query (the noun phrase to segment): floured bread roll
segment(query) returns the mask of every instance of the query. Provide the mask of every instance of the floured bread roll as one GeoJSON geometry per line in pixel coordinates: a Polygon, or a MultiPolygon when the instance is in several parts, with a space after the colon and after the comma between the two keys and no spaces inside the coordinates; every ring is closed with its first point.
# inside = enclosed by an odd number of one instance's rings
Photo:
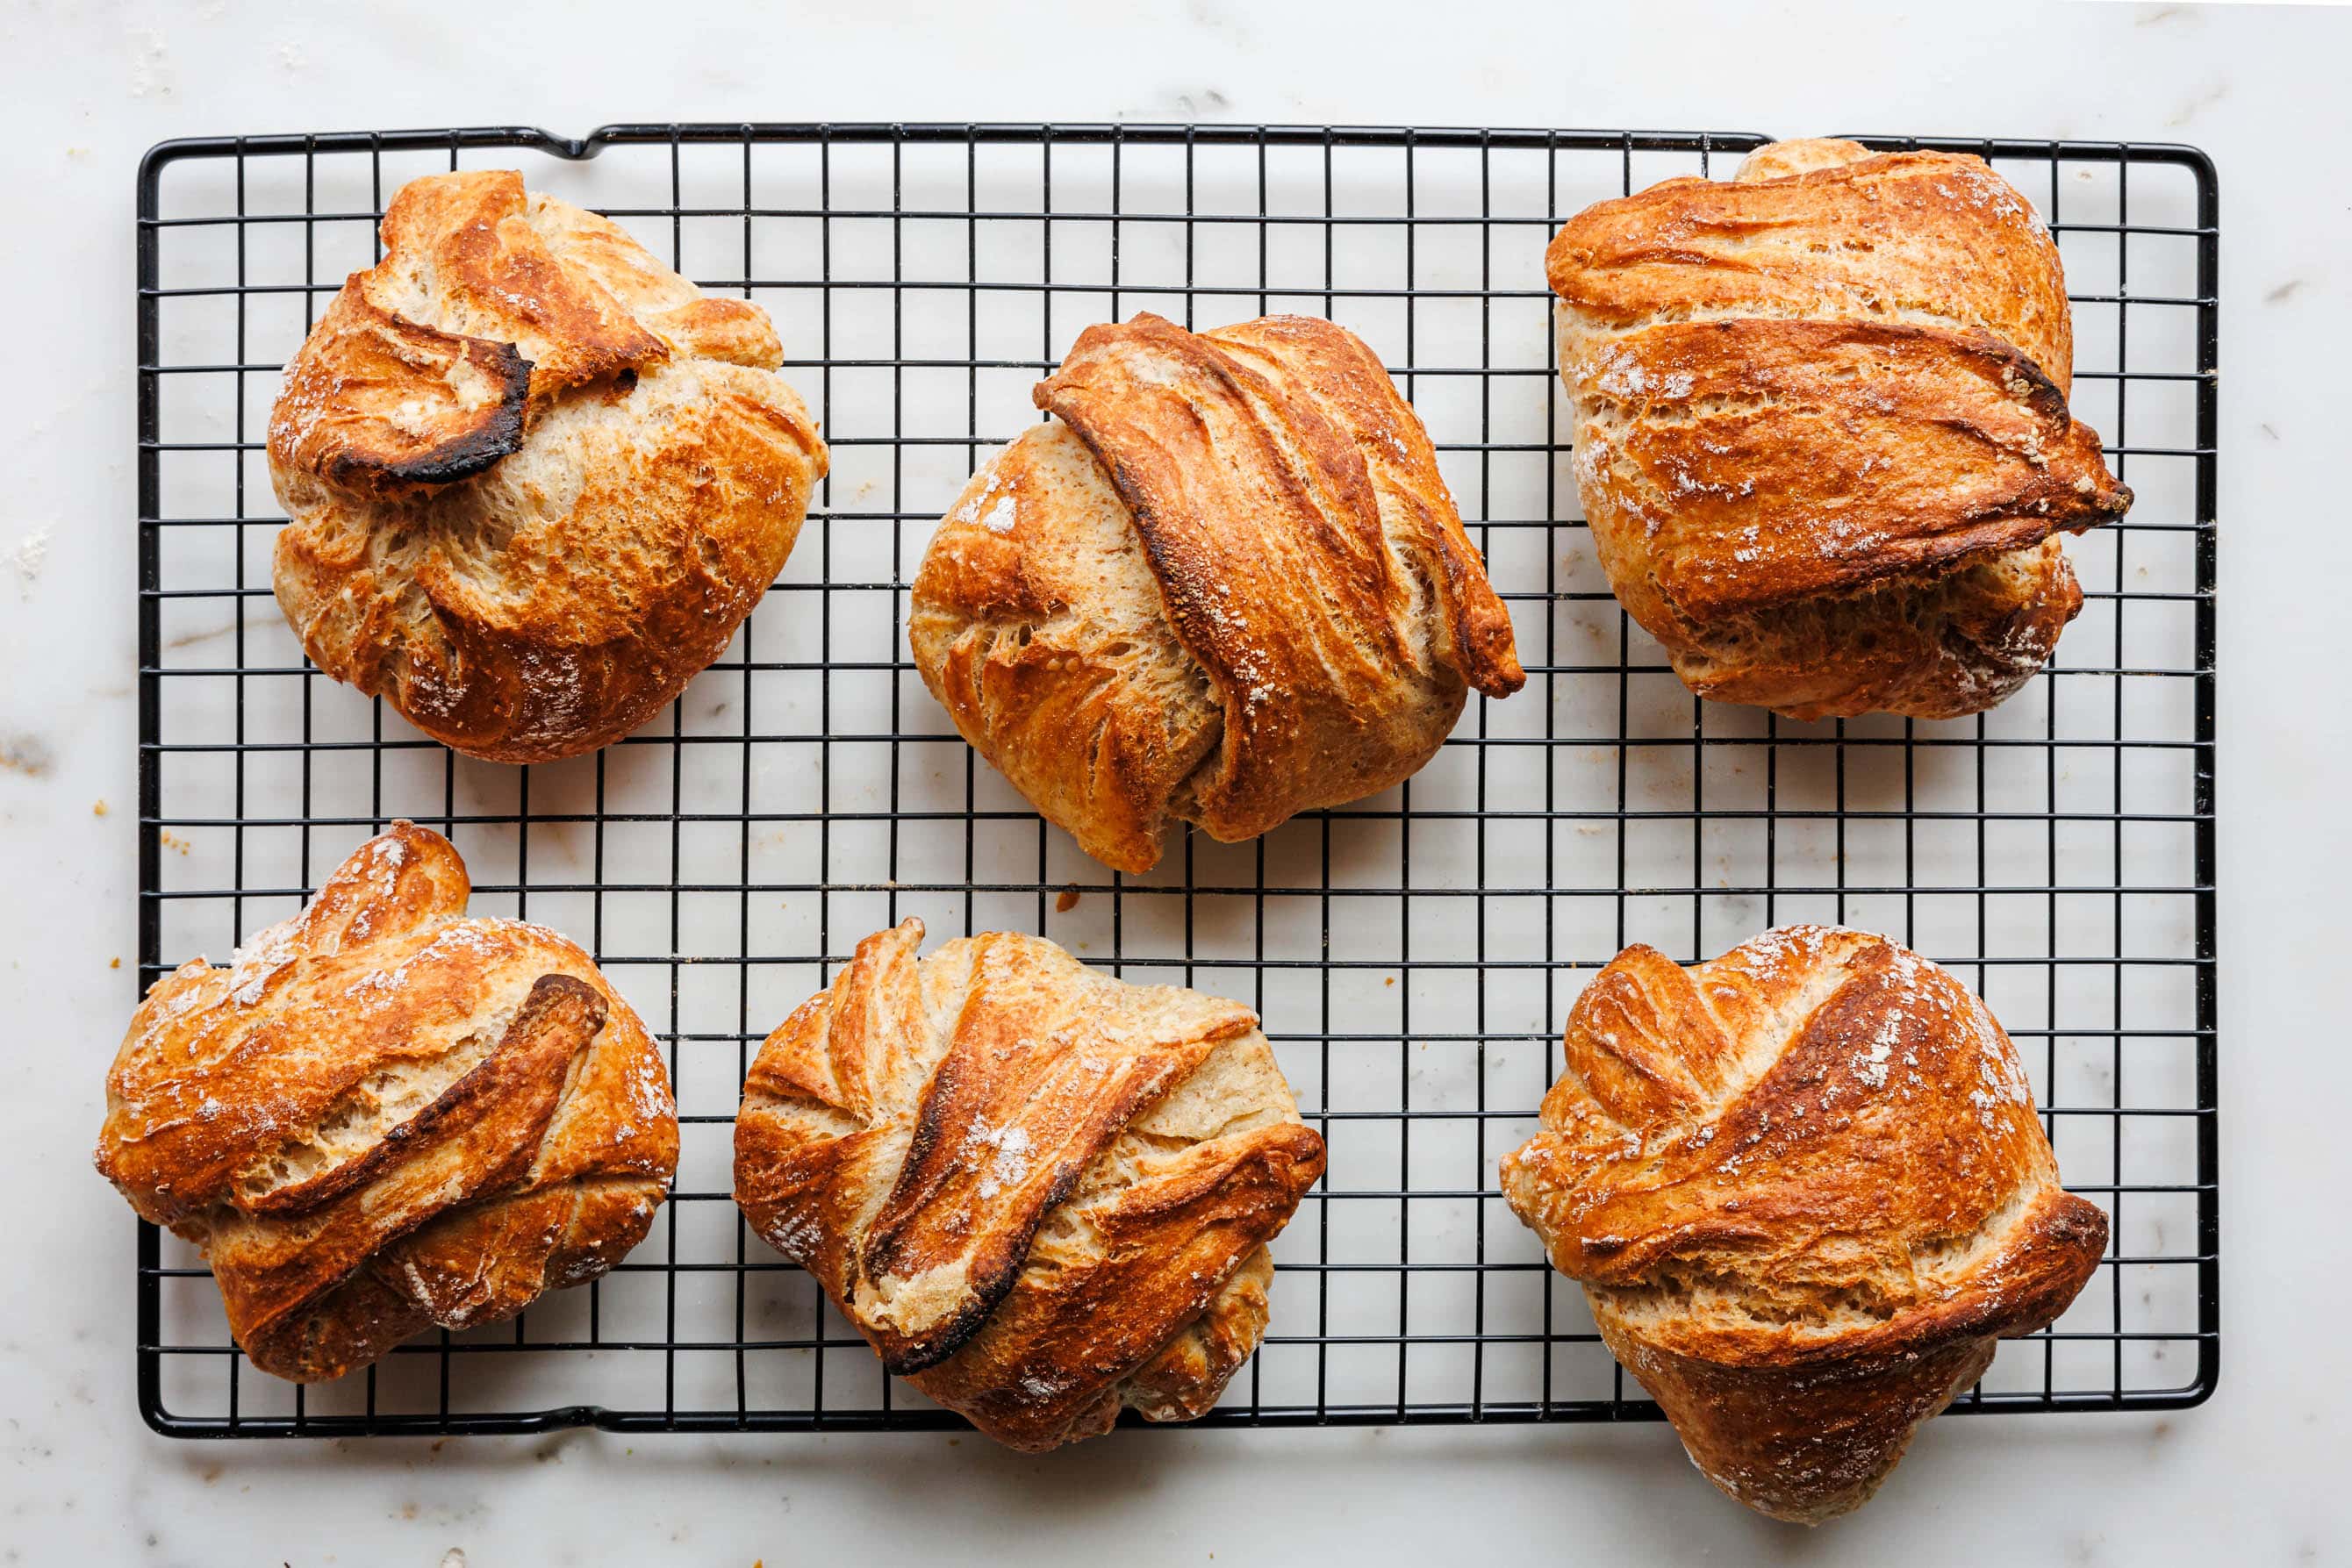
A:
{"type": "Polygon", "coordinates": [[[919,961],[922,923],[911,919],[861,942],[854,962],[772,1034],[751,1068],[736,1124],[735,1195],[756,1232],[812,1273],[891,1370],[1000,1442],[1035,1451],[1108,1431],[1124,1406],[1160,1422],[1202,1415],[1258,1344],[1268,1313],[1269,1242],[1325,1167],[1323,1141],[1300,1121],[1286,1082],[1249,1009],[1183,988],[1129,985],[1089,969],[1048,941],[1006,932],[952,941],[919,961]]]}
{"type": "Polygon", "coordinates": [[[969,743],[1093,857],[1124,871],[1146,872],[1160,859],[1169,818],[1192,822],[1224,842],[1260,836],[1298,812],[1360,800],[1400,782],[1426,764],[1453,727],[1471,687],[1501,697],[1524,685],[1509,620],[1462,527],[1421,423],[1364,343],[1328,320],[1275,316],[1198,334],[1147,313],[1124,325],[1091,326],[1034,398],[1055,417],[1003,448],[974,477],[933,538],[913,589],[909,639],[917,668],[969,743]]]}
{"type": "Polygon", "coordinates": [[[1624,609],[1663,645],[1681,679],[1697,694],[1808,719],[1885,711],[1934,719],[1968,715],[1997,705],[2041,669],[2083,599],[2057,537],[2123,515],[2132,497],[2105,468],[2096,434],[2070,418],[2071,321],[2057,249],[2026,200],[1976,157],[1934,152],[1873,155],[1853,141],[1798,141],[1760,148],[1728,183],[1681,177],[1579,213],[1551,242],[1547,270],[1559,301],[1560,366],[1575,411],[1576,476],[1600,559],[1624,609]]]}
{"type": "Polygon", "coordinates": [[[679,1140],[666,1071],[643,1026],[580,948],[549,930],[515,920],[465,917],[470,885],[457,852],[439,835],[404,821],[358,849],[298,916],[259,933],[226,970],[194,959],[151,988],[106,1079],[108,1109],[96,1164],[142,1217],[196,1243],[213,1270],[235,1338],[257,1367],[299,1382],[323,1380],[370,1364],[423,1328],[478,1326],[514,1315],[546,1291],[602,1275],[645,1235],[676,1167],[679,1140]]]}
{"type": "Polygon", "coordinates": [[[275,547],[275,594],[308,653],[329,674],[384,698],[418,727],[457,751],[520,764],[576,756],[609,744],[646,721],[721,653],[789,556],[828,455],[802,402],[776,372],[782,350],[765,313],[748,301],[704,297],[610,221],[525,189],[515,172],[431,175],[404,186],[385,211],[383,261],[348,278],[290,365],[268,432],[270,476],[289,520],[275,547]]]}
{"type": "Polygon", "coordinates": [[[2106,1244],[2106,1216],[2064,1190],[2014,1047],[1981,1001],[1946,971],[1879,936],[1802,925],[1769,931],[1687,972],[1643,945],[1622,952],[1580,994],[1565,1026],[1565,1071],[1542,1103],[1542,1131],[1500,1163],[1503,1196],[1544,1240],[1555,1268],[1580,1282],[1608,1347],[1662,1406],[1700,1470],[1736,1500],[1780,1520],[1815,1523],[1867,1501],[1925,1421],[1982,1375],[2001,1335],[2036,1331],[2061,1314],[2093,1274],[2106,1244]]]}

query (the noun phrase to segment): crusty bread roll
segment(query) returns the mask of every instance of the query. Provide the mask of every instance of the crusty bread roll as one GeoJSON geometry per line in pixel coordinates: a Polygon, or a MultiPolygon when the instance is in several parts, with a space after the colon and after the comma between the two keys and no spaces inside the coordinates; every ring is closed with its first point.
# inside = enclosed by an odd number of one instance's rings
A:
{"type": "Polygon", "coordinates": [[[261,1370],[304,1383],[370,1364],[422,1328],[478,1326],[511,1316],[547,1291],[603,1274],[646,1234],[676,1166],[679,1139],[666,1071],[642,1025],[577,946],[522,921],[464,917],[470,887],[461,859],[443,837],[402,821],[349,857],[300,915],[262,932],[223,970],[195,959],[155,984],[138,1010],[106,1081],[108,1108],[96,1163],[142,1217],[196,1243],[212,1267],[236,1341],[261,1370]]]}
{"type": "Polygon", "coordinates": [[[919,961],[923,925],[913,918],[861,942],[854,962],[772,1034],[751,1067],[736,1124],[735,1195],[757,1233],[813,1274],[892,1371],[1001,1443],[1036,1451],[1107,1431],[1125,1406],[1156,1421],[1189,1419],[1207,1410],[1258,1343],[1268,1312],[1269,1242],[1324,1168],[1323,1142],[1299,1120],[1288,1088],[1249,1009],[1182,988],[1132,986],[1092,971],[1048,941],[1006,932],[955,940],[919,961]]]}
{"type": "Polygon", "coordinates": [[[1581,1283],[1604,1342],[1665,1410],[1699,1469],[1733,1498],[1777,1519],[1814,1523],[1861,1506],[1890,1471],[1922,1423],[1981,1376],[2001,1335],[2038,1330],[2062,1312],[2095,1271],[2108,1236],[2103,1212],[2063,1190],[2014,1047],[1981,1001],[1947,972],[1882,936],[1802,925],[1769,931],[1686,972],[1648,946],[1630,946],[1597,976],[1573,1006],[1565,1030],[1566,1070],[1542,1103],[1542,1131],[1500,1163],[1503,1196],[1544,1240],[1555,1267],[1581,1283]]]}
{"type": "Polygon", "coordinates": [[[329,674],[385,698],[415,726],[457,751],[520,764],[576,756],[611,743],[646,721],[720,653],[789,555],[828,455],[802,402],[775,372],[782,350],[764,312],[748,301],[706,298],[605,219],[525,189],[515,172],[431,175],[404,186],[384,213],[383,261],[348,278],[290,365],[268,429],[269,471],[289,521],[276,543],[275,593],[310,656],[329,674]]]}
{"type": "Polygon", "coordinates": [[[1551,242],[1547,270],[1559,301],[1560,365],[1575,412],[1576,476],[1600,559],[1624,609],[1664,646],[1677,674],[1697,694],[1808,719],[1885,711],[1934,719],[1975,713],[2003,700],[2042,667],[2082,598],[2057,537],[2124,514],[2132,497],[2105,468],[2096,434],[2070,418],[2071,321],[2057,249],[2026,200],[1976,157],[1927,152],[1874,155],[1852,141],[1800,141],[1760,148],[1728,183],[1680,177],[1579,213],[1551,242]]]}
{"type": "Polygon", "coordinates": [[[1299,811],[1356,800],[1398,783],[1427,763],[1459,716],[1469,686],[1504,696],[1523,685],[1509,620],[1456,516],[1425,432],[1367,346],[1328,320],[1276,316],[1198,334],[1146,313],[1125,324],[1090,327],[1034,398],[1055,417],[1009,444],[975,476],[934,537],[914,585],[909,635],[915,664],[965,738],[1093,857],[1127,872],[1147,871],[1160,858],[1168,818],[1190,821],[1226,842],[1261,835],[1299,811]]]}

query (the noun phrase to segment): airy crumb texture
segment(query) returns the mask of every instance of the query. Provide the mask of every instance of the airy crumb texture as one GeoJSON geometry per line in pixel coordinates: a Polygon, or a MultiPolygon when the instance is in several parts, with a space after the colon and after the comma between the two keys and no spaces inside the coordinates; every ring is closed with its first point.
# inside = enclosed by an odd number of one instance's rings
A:
{"type": "Polygon", "coordinates": [[[1326,320],[1275,316],[1198,334],[1146,313],[1125,324],[1090,327],[1034,397],[1053,417],[992,457],[945,517],[914,584],[908,637],[918,669],[967,740],[1092,856],[1130,873],[1157,863],[1171,818],[1233,842],[1265,832],[1299,811],[1353,801],[1398,783],[1425,764],[1452,728],[1472,687],[1502,697],[1524,685],[1509,620],[1460,523],[1422,425],[1364,343],[1326,320]]]}
{"type": "Polygon", "coordinates": [[[1273,1263],[1265,1249],[1325,1166],[1322,1141],[1306,1126],[1251,1011],[1181,988],[1132,986],[1092,971],[1045,940],[1004,932],[955,940],[919,961],[923,925],[912,919],[860,943],[856,960],[771,1036],[751,1070],[736,1124],[735,1195],[758,1234],[811,1271],[892,1370],[1001,1443],[1037,1451],[1108,1430],[1125,1406],[1154,1420],[1188,1419],[1208,1409],[1264,1332],[1273,1263]]]}
{"type": "Polygon", "coordinates": [[[142,1216],[196,1242],[212,1266],[236,1340],[258,1368],[299,1382],[328,1379],[369,1364],[426,1326],[464,1328],[510,1317],[544,1291],[602,1274],[644,1236],[676,1170],[679,1139],[666,1071],[641,1023],[580,949],[555,933],[515,920],[465,917],[470,886],[457,852],[439,835],[401,821],[346,860],[301,914],[258,935],[222,970],[194,959],[151,988],[110,1071],[97,1166],[142,1216]]]}
{"type": "Polygon", "coordinates": [[[1894,1467],[1918,1425],[1982,1374],[1999,1337],[2045,1326],[2087,1281],[2106,1244],[2106,1217],[2063,1189],[2015,1049],[1982,1002],[1945,970],[1883,937],[1835,927],[1776,928],[1686,972],[1647,946],[1630,946],[1597,976],[1573,1007],[1565,1030],[1566,1070],[1542,1103],[1542,1131],[1501,1162],[1502,1191],[1515,1211],[1542,1237],[1555,1267],[1581,1283],[1605,1342],[1666,1410],[1700,1469],[1738,1500],[1778,1518],[1811,1522],[1857,1508],[1894,1467]]]}
{"type": "Polygon", "coordinates": [[[2132,496],[2105,468],[2096,434],[2070,418],[2072,327],[2057,249],[2028,203],[1978,157],[1936,152],[1873,155],[1851,141],[1802,141],[1760,148],[1728,183],[1682,177],[1588,209],[1564,225],[1547,255],[1559,305],[1559,365],[1575,409],[1575,473],[1598,554],[1619,598],[1696,693],[1809,719],[1884,711],[1937,719],[1979,712],[2003,699],[2042,668],[2083,598],[2057,538],[2123,515],[2132,496]]]}
{"type": "Polygon", "coordinates": [[[526,762],[575,756],[611,743],[646,720],[721,652],[788,557],[828,457],[805,407],[775,371],[782,351],[765,313],[747,301],[704,297],[606,219],[524,189],[519,173],[495,170],[430,176],[403,187],[385,212],[383,261],[346,281],[290,365],[268,429],[269,471],[290,521],[277,541],[276,597],[311,658],[330,674],[386,698],[415,726],[457,749],[492,760],[526,762]]]}

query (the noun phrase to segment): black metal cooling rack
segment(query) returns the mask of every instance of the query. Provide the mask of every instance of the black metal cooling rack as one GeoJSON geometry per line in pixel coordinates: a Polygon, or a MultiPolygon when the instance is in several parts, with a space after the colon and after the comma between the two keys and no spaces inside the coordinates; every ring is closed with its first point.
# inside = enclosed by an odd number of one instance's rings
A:
{"type": "Polygon", "coordinates": [[[1528,1132],[1579,979],[1633,938],[1696,960],[1774,921],[1822,917],[1888,930],[1978,984],[2021,1045],[2069,1183],[2109,1208],[2116,1238],[2097,1280],[2052,1331],[2011,1343],[1960,1410],[2172,1409],[2210,1394],[2219,1360],[2213,764],[2217,188],[2202,152],[2151,144],[1874,139],[1982,153],[2041,205],[2066,256],[2079,335],[2074,402],[2140,499],[2129,517],[2072,546],[2088,603],[2048,673],[1995,713],[1965,722],[1796,724],[1691,699],[1609,596],[1576,517],[1539,254],[1569,212],[1674,173],[1722,173],[1755,135],[1218,126],[614,126],[576,141],[519,128],[204,140],[154,148],[138,178],[141,983],[286,915],[348,849],[395,814],[441,827],[467,855],[480,912],[528,914],[583,939],[667,1044],[686,1141],[677,1190],[648,1239],[609,1277],[494,1328],[422,1342],[341,1383],[298,1390],[245,1368],[194,1252],[143,1225],[137,1239],[139,1404],[172,1436],[953,1427],[889,1380],[807,1279],[749,1237],[728,1199],[729,1116],[751,1051],[872,928],[920,912],[935,936],[1018,925],[1134,977],[1172,978],[1254,1002],[1332,1157],[1286,1234],[1267,1343],[1206,1425],[1625,1419],[1654,1416],[1496,1194],[1494,1159],[1528,1132]],[[1506,704],[1476,699],[1436,762],[1401,790],[1230,847],[1196,838],[1147,878],[1089,862],[969,754],[913,679],[902,648],[903,596],[927,529],[986,450],[1034,417],[1025,393],[1083,325],[1139,308],[1205,324],[1284,308],[1333,316],[1373,342],[1421,411],[1517,624],[1529,687],[1506,704]],[[383,198],[416,173],[496,163],[627,224],[692,277],[768,306],[835,458],[792,563],[730,653],[647,730],[589,760],[519,771],[461,761],[306,664],[269,600],[270,495],[259,440],[279,367],[345,273],[370,263],[383,198]]]}

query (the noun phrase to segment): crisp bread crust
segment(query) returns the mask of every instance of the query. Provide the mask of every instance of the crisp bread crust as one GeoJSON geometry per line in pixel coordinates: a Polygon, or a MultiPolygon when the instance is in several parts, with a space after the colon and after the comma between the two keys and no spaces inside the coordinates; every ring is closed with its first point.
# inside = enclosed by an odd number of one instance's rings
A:
{"type": "Polygon", "coordinates": [[[1770,931],[1687,971],[1648,946],[1630,946],[1597,976],[1572,1008],[1565,1030],[1566,1070],[1542,1103],[1540,1133],[1501,1162],[1503,1196],[1544,1241],[1555,1266],[1580,1283],[1611,1349],[1662,1404],[1701,1469],[1744,1503],[1780,1518],[1811,1521],[1859,1507],[1899,1458],[1918,1426],[1982,1372],[1998,1337],[2041,1328],[2064,1310],[2095,1270],[2108,1234],[2103,1212],[2063,1190],[2015,1048],[1981,1002],[1947,972],[1883,937],[1839,928],[1795,925],[1770,931]]]}
{"type": "Polygon", "coordinates": [[[467,754],[509,763],[550,760],[591,751],[640,727],[721,652],[788,557],[828,455],[800,400],[774,371],[782,350],[765,314],[747,301],[706,298],[606,219],[527,191],[512,171],[432,175],[402,188],[385,212],[383,262],[348,278],[290,365],[268,429],[272,481],[290,520],[278,539],[273,577],[279,603],[313,661],[330,674],[385,699],[419,729],[467,754]]]}
{"type": "Polygon", "coordinates": [[[2072,327],[2057,250],[2026,201],[1977,157],[1941,153],[1869,154],[1854,143],[1814,141],[1762,148],[1731,182],[1678,179],[1587,209],[1564,225],[1548,252],[1549,278],[1559,298],[1560,368],[1575,410],[1576,476],[1599,556],[1621,601],[1696,693],[1807,719],[1882,711],[1950,718],[1992,706],[2041,669],[2082,597],[2056,538],[2122,516],[2132,497],[2105,467],[2096,434],[2070,417],[2072,327]]]}
{"type": "Polygon", "coordinates": [[[1263,1333],[1272,1267],[1265,1248],[1324,1168],[1323,1142],[1303,1124],[1250,1010],[1188,989],[1130,986],[1088,969],[1047,941],[1004,932],[956,941],[919,960],[922,925],[912,919],[861,942],[855,961],[772,1035],[751,1069],[736,1124],[735,1195],[756,1232],[813,1274],[890,1369],[1002,1443],[1035,1451],[1101,1432],[1129,1406],[1157,1420],[1190,1418],[1209,1407],[1263,1333]]]}
{"type": "Polygon", "coordinates": [[[1428,762],[1474,689],[1506,696],[1524,685],[1508,618],[1460,523],[1424,430],[1367,346],[1328,320],[1275,316],[1198,334],[1150,314],[1087,329],[1034,400],[1055,417],[992,458],[945,517],[914,585],[910,641],[919,670],[968,740],[1098,860],[1137,872],[1158,862],[1171,821],[1191,821],[1226,842],[1260,835],[1298,812],[1360,799],[1397,783],[1428,762]]]}
{"type": "Polygon", "coordinates": [[[234,1337],[257,1368],[299,1382],[331,1378],[369,1364],[424,1328],[477,1326],[513,1315],[547,1290],[600,1275],[643,1237],[676,1169],[678,1134],[666,1073],[641,1023],[579,948],[552,932],[518,921],[466,917],[469,883],[455,850],[436,833],[399,821],[345,861],[300,915],[257,936],[225,970],[194,960],[150,989],[110,1071],[97,1166],[142,1215],[196,1243],[215,1274],[234,1337]]]}

